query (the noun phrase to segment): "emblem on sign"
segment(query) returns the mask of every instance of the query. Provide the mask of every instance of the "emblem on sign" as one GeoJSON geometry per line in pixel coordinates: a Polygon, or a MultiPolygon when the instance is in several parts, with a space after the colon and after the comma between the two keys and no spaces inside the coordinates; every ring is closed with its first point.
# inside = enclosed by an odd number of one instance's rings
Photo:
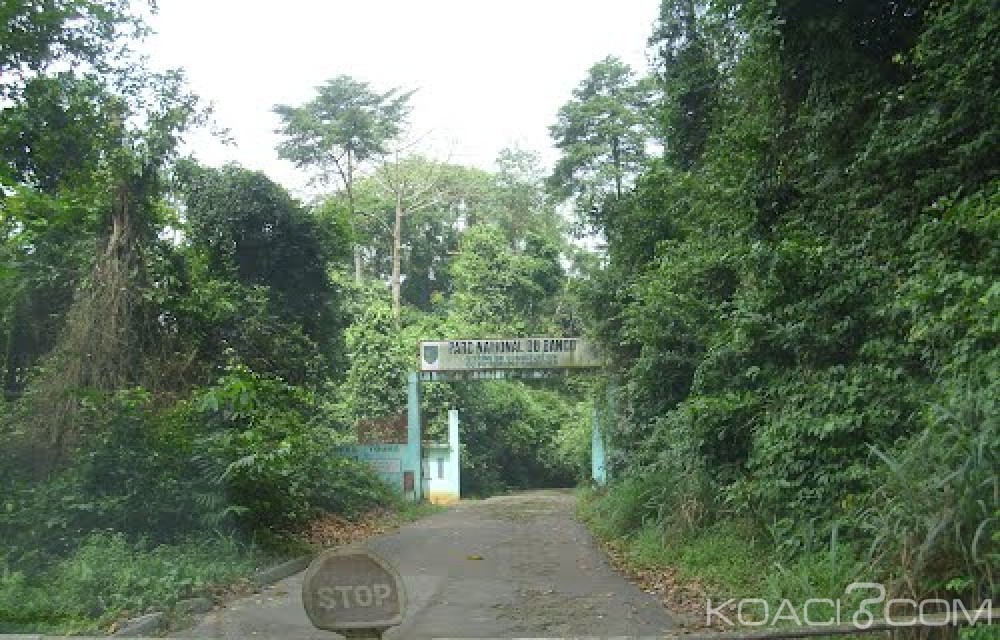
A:
{"type": "Polygon", "coordinates": [[[424,345],[423,350],[423,354],[424,360],[427,364],[432,365],[436,363],[438,359],[439,353],[439,349],[438,345],[424,345]]]}
{"type": "MultiPolygon", "coordinates": [[[[420,372],[434,372],[459,376],[466,372],[499,372],[522,371],[532,372],[528,377],[544,377],[544,373],[538,376],[532,375],[538,372],[602,368],[606,365],[605,360],[592,344],[582,338],[526,337],[527,338],[447,340],[421,341],[419,350],[420,372]]],[[[512,377],[512,375],[499,374],[485,377],[499,378],[512,377]]]]}

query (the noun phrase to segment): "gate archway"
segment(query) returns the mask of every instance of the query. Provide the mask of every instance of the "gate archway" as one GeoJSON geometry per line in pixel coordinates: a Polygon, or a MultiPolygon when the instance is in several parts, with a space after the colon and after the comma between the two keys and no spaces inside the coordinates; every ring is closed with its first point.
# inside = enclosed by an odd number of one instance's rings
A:
{"type": "MultiPolygon", "coordinates": [[[[412,481],[403,484],[404,496],[414,501],[423,501],[423,455],[421,438],[420,385],[422,381],[493,380],[510,379],[539,379],[574,371],[591,371],[604,368],[606,363],[587,340],[579,338],[525,337],[504,339],[475,339],[422,341],[419,345],[419,367],[408,375],[407,442],[404,476],[408,473],[412,481]]],[[[606,481],[605,452],[604,437],[596,409],[592,417],[591,471],[593,480],[601,484],[606,481]]]]}

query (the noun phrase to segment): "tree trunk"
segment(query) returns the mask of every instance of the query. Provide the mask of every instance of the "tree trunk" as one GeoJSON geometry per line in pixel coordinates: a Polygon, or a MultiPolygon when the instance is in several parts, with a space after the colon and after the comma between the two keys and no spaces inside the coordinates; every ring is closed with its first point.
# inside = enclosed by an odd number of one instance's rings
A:
{"type": "Polygon", "coordinates": [[[133,273],[140,258],[134,220],[140,203],[134,202],[134,192],[141,189],[137,179],[125,176],[117,187],[107,224],[107,236],[99,238],[89,280],[82,283],[66,315],[63,328],[57,344],[48,356],[54,366],[33,382],[33,394],[37,409],[32,419],[40,433],[48,433],[48,469],[61,464],[85,426],[77,421],[79,403],[73,392],[83,389],[109,391],[125,388],[138,382],[142,358],[133,326],[135,298],[133,273]]]}
{"type": "MultiPolygon", "coordinates": [[[[349,213],[350,224],[354,227],[357,223],[353,193],[353,161],[351,152],[348,150],[347,159],[347,177],[345,187],[348,195],[349,213]]],[[[362,260],[361,247],[355,239],[353,249],[355,280],[355,284],[360,287],[362,283],[362,260]]]]}
{"type": "Polygon", "coordinates": [[[619,138],[617,136],[612,139],[612,156],[615,174],[616,199],[620,200],[622,196],[622,173],[619,142],[619,138]]]}
{"type": "Polygon", "coordinates": [[[401,313],[401,302],[400,298],[401,286],[401,242],[403,213],[401,192],[397,189],[396,196],[396,200],[395,215],[393,233],[392,256],[392,274],[391,278],[392,296],[392,311],[394,320],[398,329],[401,313]]]}
{"type": "Polygon", "coordinates": [[[353,249],[354,266],[355,276],[355,284],[359,286],[362,284],[362,256],[360,244],[355,243],[353,249]]]}

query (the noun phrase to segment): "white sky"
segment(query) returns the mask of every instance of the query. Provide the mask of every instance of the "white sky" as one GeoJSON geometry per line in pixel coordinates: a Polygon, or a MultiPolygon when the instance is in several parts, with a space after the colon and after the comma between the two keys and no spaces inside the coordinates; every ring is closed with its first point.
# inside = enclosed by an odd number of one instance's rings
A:
{"type": "Polygon", "coordinates": [[[613,54],[645,73],[645,46],[660,0],[316,0],[261,1],[257,0],[159,0],[159,13],[150,21],[157,32],[146,44],[155,67],[184,67],[194,92],[215,104],[217,124],[230,130],[235,146],[224,147],[205,133],[192,137],[190,147],[202,161],[212,165],[232,161],[264,172],[302,196],[308,177],[275,154],[277,118],[270,111],[275,103],[298,105],[312,98],[316,86],[341,73],[369,82],[380,92],[395,87],[418,90],[412,100],[412,131],[427,140],[425,151],[442,159],[489,169],[499,149],[515,145],[539,152],[547,166],[557,157],[548,137],[548,127],[592,63],[613,54]]]}

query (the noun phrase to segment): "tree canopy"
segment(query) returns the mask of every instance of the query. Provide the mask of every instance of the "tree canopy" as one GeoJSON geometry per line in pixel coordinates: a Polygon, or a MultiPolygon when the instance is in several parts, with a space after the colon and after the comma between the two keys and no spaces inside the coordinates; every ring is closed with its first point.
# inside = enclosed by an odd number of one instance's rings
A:
{"type": "Polygon", "coordinates": [[[587,211],[600,207],[608,196],[620,199],[646,159],[650,140],[649,121],[644,108],[650,99],[649,84],[637,79],[633,70],[616,58],[609,57],[592,66],[586,78],[573,93],[573,99],[560,109],[557,122],[550,129],[556,147],[563,152],[550,178],[550,184],[555,192],[564,198],[574,196],[587,211]]]}
{"type": "Polygon", "coordinates": [[[301,167],[317,170],[321,178],[328,179],[333,172],[347,185],[353,167],[386,153],[388,144],[400,135],[409,112],[408,102],[413,92],[403,92],[396,88],[383,93],[374,92],[369,84],[341,74],[317,88],[317,95],[302,106],[276,105],[274,111],[283,120],[279,133],[287,138],[278,148],[280,154],[301,167]]]}

